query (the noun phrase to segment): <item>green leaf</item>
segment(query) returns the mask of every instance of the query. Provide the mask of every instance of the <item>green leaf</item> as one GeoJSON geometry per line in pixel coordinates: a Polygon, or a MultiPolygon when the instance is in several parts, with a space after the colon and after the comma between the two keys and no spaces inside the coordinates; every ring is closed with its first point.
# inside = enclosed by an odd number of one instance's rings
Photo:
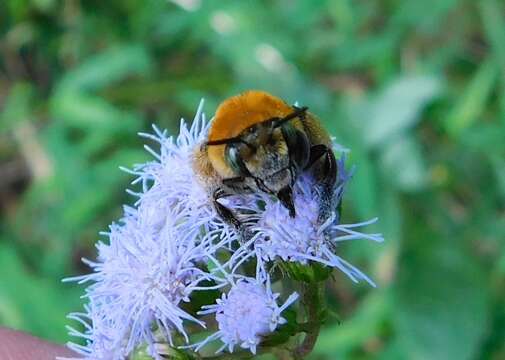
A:
{"type": "Polygon", "coordinates": [[[380,350],[382,351],[378,354],[378,356],[374,356],[374,359],[381,360],[403,360],[405,359],[404,350],[399,342],[394,339],[391,340],[385,344],[385,348],[380,350]]]}
{"type": "Polygon", "coordinates": [[[3,110],[0,115],[0,133],[10,130],[21,122],[30,120],[32,108],[32,99],[34,95],[33,87],[28,83],[20,82],[13,85],[3,107],[3,110]]]}
{"type": "Polygon", "coordinates": [[[393,184],[397,189],[405,191],[415,191],[420,189],[426,184],[427,176],[427,171],[420,147],[414,138],[403,136],[395,140],[385,144],[380,156],[380,162],[384,178],[393,184]]]}
{"type": "Polygon", "coordinates": [[[118,109],[104,100],[98,97],[82,93],[70,92],[63,94],[59,94],[53,98],[52,107],[52,112],[55,117],[64,121],[70,126],[97,131],[97,130],[110,132],[117,131],[123,131],[138,128],[139,120],[132,114],[118,109]]]}
{"type": "Polygon", "coordinates": [[[378,205],[377,201],[378,183],[378,176],[376,168],[365,152],[355,147],[354,147],[349,158],[349,162],[357,167],[356,168],[353,177],[350,182],[348,189],[348,193],[344,196],[342,209],[343,215],[345,218],[346,208],[348,203],[355,210],[358,217],[363,218],[371,218],[377,216],[378,205]]]}
{"type": "Polygon", "coordinates": [[[364,138],[367,145],[371,147],[376,147],[381,145],[388,141],[393,137],[411,127],[419,120],[421,112],[426,104],[441,94],[442,86],[441,80],[434,76],[406,76],[399,78],[384,89],[368,106],[365,118],[360,119],[364,138]]]}
{"type": "Polygon", "coordinates": [[[416,0],[404,0],[395,7],[395,9],[392,20],[393,26],[404,26],[413,27],[415,32],[430,33],[437,33],[442,25],[441,23],[446,19],[447,13],[451,10],[458,4],[459,0],[425,0],[421,2],[416,0]]]}
{"type": "Polygon", "coordinates": [[[36,8],[42,12],[47,13],[49,14],[51,10],[55,7],[56,0],[31,0],[31,1],[36,8]]]}
{"type": "Polygon", "coordinates": [[[67,338],[65,326],[67,322],[66,315],[70,312],[80,308],[79,294],[81,291],[71,287],[63,285],[59,280],[50,280],[39,277],[35,274],[30,273],[21,261],[19,256],[14,247],[9,246],[4,243],[0,243],[0,262],[4,269],[8,269],[8,273],[0,278],[0,320],[2,324],[11,327],[24,329],[44,338],[60,342],[64,342],[67,338]]]}
{"type": "Polygon", "coordinates": [[[449,134],[453,136],[459,135],[461,131],[469,127],[476,122],[485,110],[489,96],[497,78],[497,68],[492,58],[490,56],[486,61],[482,63],[465,89],[463,95],[457,100],[447,116],[445,120],[445,126],[449,134]]]}
{"type": "Polygon", "coordinates": [[[491,45],[493,57],[500,71],[501,79],[499,102],[500,104],[501,116],[505,118],[505,23],[503,2],[499,2],[495,0],[484,0],[479,2],[482,20],[485,35],[491,45]]]}
{"type": "Polygon", "coordinates": [[[487,329],[487,314],[488,294],[486,280],[472,258],[463,254],[458,239],[441,239],[425,230],[415,232],[415,228],[411,228],[411,233],[415,235],[415,242],[411,243],[411,249],[406,251],[401,255],[400,272],[397,284],[397,298],[393,317],[398,339],[405,351],[405,358],[414,359],[473,359],[477,353],[487,329]],[[425,241],[431,241],[428,246],[425,241]]]}
{"type": "Polygon", "coordinates": [[[66,74],[59,86],[58,91],[64,93],[71,91],[91,91],[100,89],[117,81],[122,79],[128,75],[142,74],[146,74],[150,72],[152,66],[151,59],[144,47],[139,45],[124,45],[114,47],[92,57],[72,71],[66,74]]]}
{"type": "Polygon", "coordinates": [[[503,154],[490,154],[490,160],[492,164],[496,179],[499,192],[500,195],[503,200],[505,200],[505,159],[503,158],[503,154]]]}
{"type": "Polygon", "coordinates": [[[344,198],[343,209],[344,218],[345,217],[347,205],[351,206],[360,218],[369,218],[377,216],[378,206],[377,200],[378,184],[378,177],[377,170],[372,161],[363,140],[365,130],[356,128],[355,119],[365,118],[368,110],[368,105],[367,101],[359,100],[348,98],[344,104],[344,112],[343,121],[329,123],[327,126],[329,130],[338,135],[338,141],[345,147],[350,149],[349,155],[346,162],[351,166],[355,167],[354,175],[349,184],[348,193],[344,198]]]}
{"type": "Polygon", "coordinates": [[[503,6],[503,2],[499,2],[495,0],[481,0],[479,3],[485,34],[489,42],[491,43],[497,62],[503,70],[505,67],[505,21],[503,16],[503,12],[505,9],[503,6]]]}
{"type": "Polygon", "coordinates": [[[374,34],[366,37],[350,37],[344,42],[337,47],[334,47],[328,62],[335,67],[346,69],[359,66],[370,66],[388,57],[394,50],[395,43],[397,39],[397,32],[384,32],[378,35],[374,34]]]}
{"type": "Polygon", "coordinates": [[[314,351],[316,355],[325,356],[328,358],[344,358],[355,348],[361,345],[368,339],[378,334],[381,325],[390,312],[391,297],[387,290],[381,291],[375,290],[363,300],[358,308],[351,318],[342,320],[342,323],[338,323],[323,329],[320,335],[314,351]]]}

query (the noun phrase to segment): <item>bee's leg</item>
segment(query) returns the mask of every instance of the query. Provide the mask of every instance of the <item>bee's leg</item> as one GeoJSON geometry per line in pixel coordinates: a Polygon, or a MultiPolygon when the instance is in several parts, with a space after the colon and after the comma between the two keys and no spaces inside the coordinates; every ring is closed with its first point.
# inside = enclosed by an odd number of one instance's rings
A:
{"type": "Polygon", "coordinates": [[[337,174],[338,168],[336,159],[332,149],[328,148],[324,158],[323,173],[323,178],[321,183],[322,189],[320,211],[318,219],[321,224],[326,221],[333,211],[336,210],[339,218],[340,216],[340,203],[336,203],[338,199],[338,195],[336,191],[337,187],[337,174]]]}
{"type": "MultiPolygon", "coordinates": [[[[320,188],[320,206],[318,220],[321,223],[327,220],[336,206],[341,206],[335,203],[338,197],[336,193],[337,173],[337,162],[334,154],[331,148],[323,144],[319,144],[311,147],[309,161],[306,169],[313,167],[313,172],[320,188]]],[[[339,213],[340,209],[336,209],[339,213]]]]}
{"type": "Polygon", "coordinates": [[[317,162],[323,158],[329,150],[327,146],[323,144],[318,144],[316,145],[311,145],[310,150],[309,159],[304,169],[305,170],[307,170],[314,166],[317,162]]]}
{"type": "Polygon", "coordinates": [[[214,206],[218,214],[224,221],[238,230],[243,226],[239,219],[238,220],[230,209],[223,205],[218,201],[216,201],[220,198],[214,198],[214,206]]]}
{"type": "Polygon", "coordinates": [[[213,196],[213,204],[215,209],[218,214],[227,224],[232,226],[236,230],[240,236],[242,242],[246,242],[253,236],[250,230],[246,228],[230,209],[219,202],[218,199],[228,196],[233,195],[220,188],[219,188],[214,191],[213,196]]]}

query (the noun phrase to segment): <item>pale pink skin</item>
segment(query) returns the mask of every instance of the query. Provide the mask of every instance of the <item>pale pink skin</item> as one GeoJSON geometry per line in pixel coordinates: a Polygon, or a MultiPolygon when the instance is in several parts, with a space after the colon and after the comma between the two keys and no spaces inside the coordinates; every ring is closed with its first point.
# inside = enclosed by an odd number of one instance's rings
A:
{"type": "Polygon", "coordinates": [[[51,343],[25,333],[1,327],[0,328],[0,359],[7,360],[54,360],[57,356],[68,357],[76,357],[76,354],[63,346],[51,343]]]}

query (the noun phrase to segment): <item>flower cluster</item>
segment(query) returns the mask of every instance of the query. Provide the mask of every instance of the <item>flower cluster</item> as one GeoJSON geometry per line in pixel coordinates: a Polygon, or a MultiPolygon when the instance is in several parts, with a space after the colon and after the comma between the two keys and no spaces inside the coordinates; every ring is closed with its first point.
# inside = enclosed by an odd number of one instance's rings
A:
{"type": "Polygon", "coordinates": [[[196,346],[197,351],[209,342],[219,338],[223,343],[222,347],[217,351],[220,352],[227,347],[229,352],[233,352],[235,344],[243,348],[250,349],[252,353],[256,353],[256,348],[262,340],[261,336],[268,334],[276,330],[279,325],[283,325],[286,321],[280,314],[298,298],[298,294],[292,293],[281,307],[276,303],[280,294],[272,292],[269,277],[263,280],[256,278],[241,278],[233,285],[227,294],[223,294],[221,299],[216,300],[216,304],[203,306],[200,315],[215,314],[218,325],[218,331],[196,346]]]}
{"type": "Polygon", "coordinates": [[[85,313],[74,313],[69,316],[84,325],[85,331],[81,332],[71,328],[71,334],[86,339],[86,345],[70,344],[71,348],[85,356],[94,359],[123,359],[141,344],[147,344],[151,354],[156,358],[155,345],[157,333],[162,333],[169,344],[173,344],[173,333],[177,332],[189,340],[182,321],[189,321],[204,326],[203,322],[181,308],[181,302],[188,302],[193,291],[201,288],[201,281],[212,282],[214,288],[222,286],[223,279],[208,272],[202,264],[215,244],[211,242],[217,231],[221,239],[233,241],[234,233],[226,229],[220,220],[216,218],[203,190],[192,182],[191,168],[187,166],[195,143],[201,140],[207,126],[200,106],[191,129],[182,122],[180,134],[175,140],[155,128],[156,136],[144,135],[159,142],[161,146],[160,154],[155,153],[156,161],[135,166],[132,171],[137,177],[133,184],[141,183],[142,192],[133,194],[139,197],[135,207],[125,207],[123,218],[110,226],[109,232],[102,234],[108,237],[108,243],[98,242],[98,258],[97,262],[85,261],[93,270],[91,274],[71,279],[81,282],[94,282],[87,289],[85,295],[89,302],[85,313]]]}
{"type": "MultiPolygon", "coordinates": [[[[264,338],[280,329],[286,322],[282,312],[298,299],[296,291],[284,294],[272,290],[273,281],[283,280],[271,272],[277,262],[307,264],[318,263],[329,268],[338,268],[355,281],[364,280],[373,284],[367,276],[336,254],[338,242],[361,238],[382,242],[380,234],[363,234],[356,229],[369,223],[341,225],[337,209],[322,225],[318,221],[318,194],[311,178],[303,175],[295,185],[294,198],[297,215],[294,219],[278,201],[262,194],[235,196],[227,201],[236,210],[245,210],[239,217],[254,236],[246,241],[217,215],[209,195],[198,181],[192,165],[194,151],[205,139],[209,126],[202,111],[202,101],[190,128],[182,119],[179,135],[174,138],[154,127],[154,134],[140,135],[159,144],[159,153],[146,146],[156,160],[134,166],[132,170],[124,169],[136,177],[132,184],[140,188],[138,192],[128,191],[137,197],[133,207],[125,207],[123,217],[104,234],[109,240],[97,243],[98,257],[96,261],[83,260],[92,268],[92,273],[67,280],[89,283],[85,296],[87,302],[84,313],[70,313],[69,318],[79,323],[78,329],[69,326],[70,334],[83,339],[84,344],[69,344],[71,348],[87,359],[124,359],[142,346],[154,359],[161,359],[157,346],[160,342],[175,349],[191,349],[197,352],[213,340],[220,340],[222,344],[218,351],[233,352],[236,346],[255,353],[264,338]],[[216,331],[198,344],[190,337],[200,329],[216,327],[216,331]],[[202,293],[207,302],[195,309],[193,300],[202,293]]],[[[342,157],[338,164],[338,180],[335,205],[339,204],[349,176],[342,157]]]]}
{"type": "MultiPolygon", "coordinates": [[[[315,262],[331,267],[338,268],[354,281],[364,280],[374,286],[373,282],[362,272],[336,254],[335,249],[339,242],[356,239],[365,239],[378,242],[384,241],[381,234],[365,234],[356,229],[374,223],[377,219],[355,224],[340,224],[338,220],[339,214],[336,210],[324,223],[320,224],[318,217],[319,195],[313,179],[308,176],[304,176],[295,184],[294,193],[294,200],[297,213],[295,218],[289,216],[289,211],[277,201],[263,196],[261,202],[252,203],[256,205],[260,203],[264,210],[256,206],[248,222],[253,224],[253,231],[256,235],[251,241],[235,253],[234,257],[238,263],[251,256],[251,247],[253,248],[255,257],[267,262],[279,259],[286,261],[304,264],[315,262]]],[[[340,203],[344,188],[350,176],[344,167],[344,156],[338,162],[339,180],[336,187],[337,198],[335,203],[340,203]]]]}

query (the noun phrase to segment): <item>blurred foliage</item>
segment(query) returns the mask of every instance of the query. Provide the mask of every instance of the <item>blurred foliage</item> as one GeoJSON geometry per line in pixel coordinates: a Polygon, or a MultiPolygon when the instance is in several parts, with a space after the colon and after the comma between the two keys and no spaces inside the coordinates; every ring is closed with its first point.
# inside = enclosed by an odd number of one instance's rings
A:
{"type": "Polygon", "coordinates": [[[121,214],[121,204],[134,201],[123,192],[131,178],[117,169],[148,159],[136,132],[149,130],[151,122],[174,131],[181,115],[190,118],[201,97],[205,97],[208,115],[226,97],[249,88],[265,89],[291,102],[307,103],[343,145],[350,149],[349,160],[358,167],[344,206],[344,220],[353,221],[380,215],[379,230],[385,233],[386,243],[379,247],[363,243],[349,243],[340,249],[348,259],[370,273],[378,281],[378,288],[357,287],[338,273],[328,295],[343,322],[329,321],[319,340],[313,359],[505,359],[505,3],[495,0],[312,1],[122,0],[5,0],[0,3],[0,261],[0,323],[61,342],[67,340],[64,314],[80,308],[82,288],[60,283],[60,278],[88,271],[80,262],[82,256],[93,258],[96,235],[121,214]]]}

